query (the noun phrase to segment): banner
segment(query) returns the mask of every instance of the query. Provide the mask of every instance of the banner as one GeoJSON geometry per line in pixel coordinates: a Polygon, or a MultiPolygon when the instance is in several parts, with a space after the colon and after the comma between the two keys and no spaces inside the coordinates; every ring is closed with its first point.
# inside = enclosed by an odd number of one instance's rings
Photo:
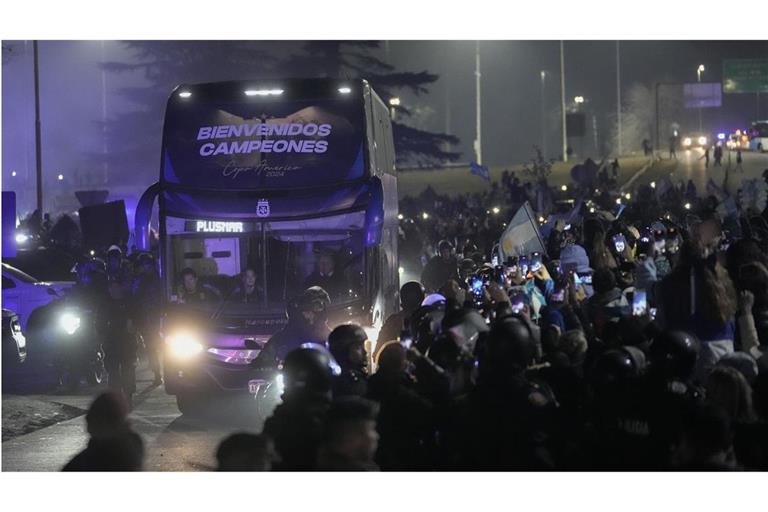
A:
{"type": "Polygon", "coordinates": [[[499,243],[499,251],[502,262],[507,260],[507,258],[513,256],[528,255],[533,252],[546,253],[545,246],[542,238],[533,212],[529,203],[526,201],[518,210],[513,217],[501,237],[499,243]]]}

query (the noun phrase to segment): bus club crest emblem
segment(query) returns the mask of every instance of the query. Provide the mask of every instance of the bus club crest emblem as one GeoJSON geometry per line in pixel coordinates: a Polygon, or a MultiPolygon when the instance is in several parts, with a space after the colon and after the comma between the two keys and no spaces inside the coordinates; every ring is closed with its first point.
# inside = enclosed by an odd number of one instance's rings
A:
{"type": "Polygon", "coordinates": [[[267,199],[260,199],[257,204],[257,208],[256,213],[257,217],[263,218],[264,217],[268,217],[270,214],[270,205],[267,199]]]}

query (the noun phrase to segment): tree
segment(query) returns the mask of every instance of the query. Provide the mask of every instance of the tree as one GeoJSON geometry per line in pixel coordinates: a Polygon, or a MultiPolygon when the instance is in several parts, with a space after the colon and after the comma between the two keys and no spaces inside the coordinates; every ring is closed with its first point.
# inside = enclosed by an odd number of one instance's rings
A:
{"type": "Polygon", "coordinates": [[[533,148],[536,154],[530,161],[530,163],[523,166],[522,172],[537,182],[547,179],[551,173],[552,169],[552,160],[547,160],[543,154],[541,149],[537,145],[533,145],[533,148]]]}
{"type": "MultiPolygon", "coordinates": [[[[102,67],[118,78],[125,73],[142,73],[147,85],[120,88],[119,93],[132,104],[131,110],[111,117],[102,128],[107,140],[108,152],[89,154],[86,165],[91,168],[108,168],[112,183],[135,183],[137,176],[146,183],[157,179],[164,108],[169,92],[178,84],[240,79],[254,77],[265,78],[300,77],[366,78],[386,103],[400,91],[407,90],[416,95],[427,94],[429,85],[439,78],[427,72],[398,72],[375,55],[380,43],[373,41],[315,41],[306,43],[249,41],[132,41],[124,43],[135,53],[135,62],[105,62],[102,67]]],[[[421,164],[456,160],[460,154],[444,150],[445,144],[457,144],[459,139],[450,135],[434,133],[399,122],[394,122],[393,131],[398,161],[421,164]]],[[[397,116],[408,120],[414,113],[403,104],[397,107],[397,116]]]]}
{"type": "MultiPolygon", "coordinates": [[[[289,58],[281,68],[296,72],[300,70],[303,76],[361,78],[367,79],[385,103],[389,104],[389,100],[395,97],[402,91],[408,91],[417,96],[429,94],[428,86],[436,81],[439,77],[426,71],[414,72],[398,71],[375,55],[381,44],[376,41],[312,41],[304,44],[301,51],[289,58]]],[[[431,132],[399,121],[393,121],[393,136],[398,163],[407,163],[421,165],[435,164],[458,160],[460,153],[445,150],[446,145],[456,145],[460,141],[457,137],[447,134],[431,132]]],[[[417,113],[401,104],[393,107],[399,119],[410,119],[417,113]]]]}
{"type": "Polygon", "coordinates": [[[107,120],[105,127],[98,121],[105,134],[109,150],[106,154],[96,153],[88,155],[86,165],[91,168],[108,168],[112,183],[136,183],[137,178],[148,183],[157,179],[164,109],[169,94],[174,87],[180,84],[269,76],[277,59],[264,51],[264,43],[248,41],[132,41],[124,43],[135,53],[135,62],[107,62],[102,64],[103,68],[118,78],[125,73],[141,73],[146,80],[146,85],[120,88],[119,92],[132,106],[130,111],[120,113],[107,120]]]}

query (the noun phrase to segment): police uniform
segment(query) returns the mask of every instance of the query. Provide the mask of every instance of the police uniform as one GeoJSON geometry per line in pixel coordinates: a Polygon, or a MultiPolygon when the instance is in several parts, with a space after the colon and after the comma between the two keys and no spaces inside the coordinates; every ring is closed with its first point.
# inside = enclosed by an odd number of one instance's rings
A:
{"type": "Polygon", "coordinates": [[[137,353],[137,336],[135,311],[129,297],[119,298],[108,297],[103,303],[98,312],[98,328],[105,354],[105,365],[109,378],[109,386],[114,389],[122,391],[129,400],[135,391],[135,369],[137,353]]]}

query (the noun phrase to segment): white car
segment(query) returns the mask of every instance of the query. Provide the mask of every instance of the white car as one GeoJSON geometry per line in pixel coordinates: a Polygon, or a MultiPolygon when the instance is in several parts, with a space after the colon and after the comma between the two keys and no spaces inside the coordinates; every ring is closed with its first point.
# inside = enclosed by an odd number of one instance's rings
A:
{"type": "Polygon", "coordinates": [[[64,290],[73,286],[74,282],[63,281],[57,282],[41,282],[16,268],[2,262],[2,301],[3,307],[16,312],[20,321],[22,330],[26,332],[27,323],[31,314],[34,310],[51,302],[63,296],[64,290]]]}

